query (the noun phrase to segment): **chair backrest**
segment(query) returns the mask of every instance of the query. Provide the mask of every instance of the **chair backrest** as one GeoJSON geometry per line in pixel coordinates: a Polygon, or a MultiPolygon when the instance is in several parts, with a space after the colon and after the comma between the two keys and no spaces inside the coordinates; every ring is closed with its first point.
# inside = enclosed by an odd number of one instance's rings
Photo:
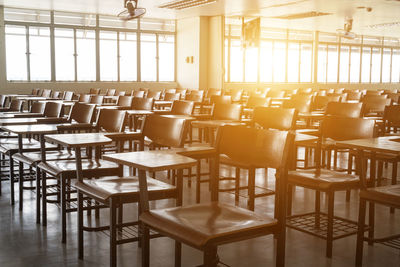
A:
{"type": "Polygon", "coordinates": [[[319,95],[315,96],[312,102],[312,106],[311,109],[314,110],[325,110],[329,102],[339,102],[341,98],[339,95],[331,96],[317,96],[319,95]]]}
{"type": "Polygon", "coordinates": [[[186,94],[185,96],[185,100],[190,101],[196,102],[199,103],[203,102],[203,100],[204,98],[202,93],[193,93],[193,92],[190,94],[186,94]]]}
{"type": "Polygon", "coordinates": [[[36,88],[32,89],[31,95],[35,95],[36,96],[40,94],[40,89],[39,88],[36,88]]]}
{"type": "Polygon", "coordinates": [[[0,95],[0,107],[5,107],[7,97],[4,95],[0,95]]]}
{"type": "Polygon", "coordinates": [[[133,110],[152,110],[154,105],[154,99],[152,98],[147,98],[133,97],[132,106],[131,106],[133,110]]]}
{"type": "Polygon", "coordinates": [[[116,89],[107,89],[106,92],[106,96],[114,96],[116,92],[116,89]]]}
{"type": "Polygon", "coordinates": [[[70,91],[66,91],[65,93],[64,91],[63,100],[71,101],[73,99],[74,93],[75,92],[70,91]]]}
{"type": "Polygon", "coordinates": [[[295,128],[296,120],[296,109],[289,109],[270,107],[255,107],[253,114],[252,125],[257,127],[258,126],[267,129],[289,130],[295,128]]]}
{"type": "Polygon", "coordinates": [[[374,133],[374,127],[375,123],[374,120],[358,118],[341,117],[333,116],[328,116],[324,118],[321,124],[321,130],[320,128],[322,138],[329,138],[338,141],[368,138],[372,138],[374,133]]]}
{"type": "Polygon", "coordinates": [[[145,91],[143,91],[139,90],[139,91],[134,90],[131,92],[131,96],[138,98],[143,98],[145,95],[145,91]]]}
{"type": "Polygon", "coordinates": [[[60,102],[46,102],[45,108],[43,113],[45,117],[60,117],[62,113],[63,104],[60,102]]]}
{"type": "Polygon", "coordinates": [[[55,99],[59,99],[62,98],[63,93],[59,91],[53,91],[51,97],[55,99]]]}
{"type": "Polygon", "coordinates": [[[46,102],[36,101],[37,102],[33,102],[30,110],[30,113],[43,113],[46,105],[46,102]]]}
{"type": "Polygon", "coordinates": [[[248,108],[253,108],[257,107],[262,106],[266,107],[270,105],[271,98],[267,97],[254,96],[250,96],[248,99],[246,106],[248,108]]]}
{"type": "Polygon", "coordinates": [[[99,88],[90,88],[89,93],[91,95],[96,95],[100,94],[101,89],[99,88]]]}
{"type": "Polygon", "coordinates": [[[182,100],[184,98],[188,91],[187,89],[176,89],[176,93],[180,93],[182,100]]]}
{"type": "Polygon", "coordinates": [[[339,99],[341,102],[345,102],[347,99],[347,94],[345,93],[327,93],[327,96],[335,98],[333,97],[339,97],[339,99]]]}
{"type": "Polygon", "coordinates": [[[102,104],[104,100],[104,96],[100,95],[91,95],[89,103],[94,104],[102,105],[100,104],[102,104]]]}
{"type": "Polygon", "coordinates": [[[50,97],[52,92],[52,90],[50,89],[43,89],[42,92],[41,96],[44,97],[50,97]]]}
{"type": "Polygon", "coordinates": [[[231,120],[238,121],[241,119],[242,111],[242,106],[239,104],[215,104],[213,110],[213,119],[216,120],[231,120]]]}
{"type": "Polygon", "coordinates": [[[384,111],[383,118],[384,122],[386,127],[396,126],[397,128],[400,124],[400,105],[393,105],[389,106],[386,106],[384,111]]]}
{"type": "Polygon", "coordinates": [[[283,101],[282,107],[285,108],[293,108],[297,110],[297,112],[302,113],[306,113],[310,112],[311,102],[311,96],[298,96],[294,97],[292,99],[283,101]]]}
{"type": "Polygon", "coordinates": [[[312,88],[299,88],[296,93],[297,94],[311,94],[312,92],[312,88]]]}
{"type": "Polygon", "coordinates": [[[366,93],[366,95],[382,95],[383,91],[384,90],[367,90],[366,93]]]}
{"type": "Polygon", "coordinates": [[[280,131],[276,130],[251,128],[243,126],[237,126],[228,125],[219,127],[216,142],[217,154],[223,154],[237,162],[256,167],[260,167],[281,169],[286,167],[289,151],[290,143],[287,139],[294,136],[288,132],[290,131],[280,131]]]}
{"type": "Polygon", "coordinates": [[[117,91],[115,94],[115,96],[125,96],[126,94],[126,92],[124,91],[117,91]]]}
{"type": "Polygon", "coordinates": [[[387,99],[385,98],[381,99],[377,98],[373,98],[374,99],[365,99],[361,102],[364,104],[363,107],[363,114],[364,116],[369,114],[372,113],[383,114],[385,107],[391,104],[391,99],[387,99]]]}
{"type": "Polygon", "coordinates": [[[127,107],[131,107],[132,105],[133,97],[131,96],[119,96],[117,102],[117,106],[127,107]]]}
{"type": "Polygon", "coordinates": [[[231,101],[234,102],[239,102],[241,99],[243,94],[243,90],[231,90],[229,94],[226,95],[232,96],[231,97],[231,101]]]}
{"type": "Polygon", "coordinates": [[[363,104],[361,103],[353,103],[333,102],[329,102],[325,111],[325,115],[329,115],[343,117],[357,118],[361,117],[363,104]]]}
{"type": "Polygon", "coordinates": [[[386,93],[385,96],[386,94],[388,99],[389,97],[392,101],[392,103],[397,103],[397,104],[399,103],[400,93],[386,93]]]}
{"type": "Polygon", "coordinates": [[[22,111],[23,101],[18,99],[13,99],[10,104],[9,109],[9,111],[22,111]]]}
{"type": "Polygon", "coordinates": [[[389,97],[386,95],[377,95],[372,94],[368,95],[364,95],[362,98],[363,103],[364,101],[368,101],[378,99],[386,99],[389,97]]]}
{"type": "Polygon", "coordinates": [[[156,115],[150,115],[145,118],[142,131],[143,135],[150,139],[155,144],[160,146],[173,147],[183,147],[184,143],[185,136],[187,124],[185,118],[174,118],[156,115]]]}
{"type": "Polygon", "coordinates": [[[192,115],[194,107],[194,102],[192,101],[187,101],[177,100],[173,102],[171,109],[170,114],[179,115],[192,115]]]}
{"type": "Polygon", "coordinates": [[[93,122],[92,121],[96,105],[95,104],[91,104],[75,102],[70,111],[69,117],[68,117],[70,122],[87,123],[93,122]]]}
{"type": "Polygon", "coordinates": [[[283,98],[285,95],[285,91],[281,90],[272,90],[268,91],[268,92],[266,96],[268,97],[275,98],[283,98]]]}
{"type": "Polygon", "coordinates": [[[91,95],[89,94],[81,94],[80,93],[78,102],[80,102],[89,103],[90,101],[91,95]]]}
{"type": "Polygon", "coordinates": [[[122,132],[124,129],[124,124],[126,117],[126,111],[114,109],[100,109],[97,120],[96,124],[96,128],[100,131],[111,132],[122,132]]]}
{"type": "Polygon", "coordinates": [[[176,89],[172,88],[174,89],[164,89],[164,94],[168,93],[175,94],[176,93],[176,89]]]}
{"type": "Polygon", "coordinates": [[[231,104],[232,102],[232,97],[229,95],[212,95],[210,98],[210,103],[213,104],[231,104]]]}
{"type": "Polygon", "coordinates": [[[146,96],[148,98],[153,98],[155,100],[160,100],[161,96],[161,91],[149,91],[146,96]]]}
{"type": "Polygon", "coordinates": [[[206,97],[209,98],[214,95],[222,95],[222,90],[213,88],[211,88],[207,90],[206,97]]]}
{"type": "Polygon", "coordinates": [[[165,93],[164,98],[165,101],[172,101],[179,100],[180,98],[180,94],[178,93],[165,93]]]}
{"type": "Polygon", "coordinates": [[[361,99],[362,95],[362,93],[358,91],[346,91],[347,97],[347,101],[359,101],[361,99]]]}

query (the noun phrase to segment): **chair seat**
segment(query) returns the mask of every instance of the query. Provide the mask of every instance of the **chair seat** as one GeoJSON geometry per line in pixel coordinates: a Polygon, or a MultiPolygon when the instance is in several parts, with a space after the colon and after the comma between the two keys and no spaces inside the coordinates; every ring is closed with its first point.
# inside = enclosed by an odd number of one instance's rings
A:
{"type": "MultiPolygon", "coordinates": [[[[17,153],[13,155],[13,159],[17,161],[21,162],[30,166],[41,161],[41,153],[40,151],[38,152],[34,152],[22,153],[24,154],[17,153]]],[[[57,150],[53,151],[50,151],[46,152],[46,161],[61,160],[71,160],[75,159],[75,154],[70,151],[66,150],[57,150]]]]}
{"type": "Polygon", "coordinates": [[[173,238],[190,246],[200,249],[204,249],[207,245],[212,244],[216,245],[224,243],[229,240],[229,242],[242,240],[273,232],[278,225],[278,220],[264,215],[257,214],[248,210],[215,202],[210,203],[193,205],[159,210],[152,210],[145,212],[140,216],[140,220],[147,225],[163,234],[167,233],[173,238]]]}
{"type": "Polygon", "coordinates": [[[326,191],[327,190],[346,190],[354,188],[358,188],[360,185],[360,181],[357,176],[340,172],[333,171],[331,170],[321,169],[320,175],[316,177],[316,170],[304,170],[288,171],[288,183],[318,190],[326,191]]]}
{"type": "MultiPolygon", "coordinates": [[[[104,176],[115,175],[119,168],[118,164],[100,159],[98,160],[86,159],[82,159],[82,169],[84,177],[91,177],[104,176]]],[[[38,167],[51,175],[56,176],[62,174],[66,175],[70,178],[76,178],[76,160],[60,160],[58,161],[48,161],[39,163],[38,167]]]]}
{"type": "Polygon", "coordinates": [[[400,207],[400,185],[391,185],[387,186],[377,187],[373,188],[369,188],[365,190],[361,190],[360,193],[360,198],[366,199],[372,201],[380,202],[381,203],[390,205],[396,207],[400,207]]]}
{"type": "MultiPolygon", "coordinates": [[[[19,149],[18,140],[16,139],[8,139],[6,141],[4,140],[3,139],[0,143],[0,153],[1,153],[5,154],[14,152],[15,154],[19,149]]],[[[41,147],[39,142],[33,139],[24,138],[22,139],[23,145],[23,150],[26,151],[36,151],[40,150],[41,147]]],[[[50,144],[46,143],[46,150],[56,149],[57,145],[50,144]]]]}
{"type": "MultiPolygon", "coordinates": [[[[226,164],[224,165],[234,166],[243,169],[249,169],[251,166],[247,164],[245,164],[241,162],[236,161],[232,159],[226,155],[222,154],[219,159],[220,164],[226,164]]],[[[253,165],[252,167],[254,167],[253,165]]]]}
{"type": "MultiPolygon", "coordinates": [[[[110,197],[128,197],[133,202],[139,202],[139,181],[137,177],[106,177],[99,179],[86,179],[81,182],[77,181],[74,186],[84,194],[106,202],[110,197]]],[[[150,200],[156,200],[160,199],[171,198],[176,195],[176,187],[152,178],[147,177],[147,181],[150,200]]]]}

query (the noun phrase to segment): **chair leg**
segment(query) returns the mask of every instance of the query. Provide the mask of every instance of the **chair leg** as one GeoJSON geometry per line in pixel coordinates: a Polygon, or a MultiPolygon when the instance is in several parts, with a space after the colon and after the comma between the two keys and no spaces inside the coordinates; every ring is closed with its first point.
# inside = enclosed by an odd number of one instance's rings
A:
{"type": "Polygon", "coordinates": [[[41,175],[42,181],[42,186],[41,190],[42,194],[42,224],[43,226],[47,226],[47,178],[46,173],[44,170],[41,175]]]}
{"type": "Polygon", "coordinates": [[[320,226],[320,191],[317,190],[315,193],[315,228],[319,228],[320,226]]]}
{"type": "Polygon", "coordinates": [[[201,159],[199,159],[197,160],[196,169],[196,203],[200,203],[200,199],[201,175],[201,159]]]}
{"type": "Polygon", "coordinates": [[[327,221],[328,219],[327,228],[327,240],[326,257],[330,258],[332,257],[333,243],[333,223],[334,217],[333,219],[334,213],[334,192],[329,192],[328,195],[328,216],[327,221]]]}
{"type": "Polygon", "coordinates": [[[40,183],[41,173],[39,169],[40,168],[36,168],[36,223],[39,224],[40,224],[40,212],[41,206],[40,208],[41,200],[41,188],[40,183]]]}
{"type": "Polygon", "coordinates": [[[10,204],[13,205],[15,204],[15,200],[14,183],[15,179],[14,168],[14,162],[11,156],[9,158],[9,168],[10,186],[10,204]]]}
{"type": "Polygon", "coordinates": [[[277,241],[276,260],[276,267],[283,267],[285,264],[285,248],[286,230],[284,226],[279,234],[275,235],[277,237],[277,241]]]}
{"type": "Polygon", "coordinates": [[[192,180],[191,182],[192,174],[192,168],[188,168],[188,177],[187,184],[190,189],[191,187],[192,182],[191,184],[192,180]]]}
{"type": "Polygon", "coordinates": [[[182,246],[180,242],[176,241],[175,242],[175,267],[181,267],[181,250],[182,246]]]}
{"type": "Polygon", "coordinates": [[[364,232],[366,208],[366,200],[364,199],[360,199],[359,209],[358,228],[357,236],[356,255],[356,266],[362,266],[363,250],[364,232]]]}
{"type": "Polygon", "coordinates": [[[77,201],[78,211],[77,210],[78,222],[77,224],[78,228],[78,257],[79,259],[83,259],[84,254],[83,237],[84,239],[83,226],[83,195],[78,191],[77,197],[77,201]]]}
{"type": "Polygon", "coordinates": [[[248,202],[248,206],[249,210],[254,211],[255,205],[255,170],[254,168],[250,168],[248,171],[248,193],[249,197],[248,202]]]}
{"type": "MultiPolygon", "coordinates": [[[[117,226],[116,228],[117,220],[117,208],[121,209],[122,205],[121,206],[116,203],[115,199],[111,198],[110,201],[110,252],[110,265],[111,267],[115,267],[117,262],[117,242],[116,244],[117,238],[117,226]]],[[[121,213],[120,211],[119,214],[121,213]]]]}
{"type": "Polygon", "coordinates": [[[121,231],[122,231],[123,215],[123,204],[120,204],[118,207],[118,226],[119,224],[118,230],[121,231]]]}
{"type": "Polygon", "coordinates": [[[24,180],[24,176],[23,163],[21,162],[18,163],[19,171],[19,210],[22,211],[23,209],[23,192],[24,180]]]}
{"type": "MultiPolygon", "coordinates": [[[[398,162],[396,161],[395,160],[392,164],[392,175],[391,184],[393,185],[397,184],[397,166],[398,162]]],[[[396,210],[392,207],[390,207],[390,213],[392,213],[392,215],[395,211],[396,210]]]]}
{"type": "Polygon", "coordinates": [[[240,180],[240,169],[241,168],[237,167],[235,169],[235,205],[238,205],[239,203],[239,196],[240,180]]]}
{"type": "Polygon", "coordinates": [[[371,202],[369,204],[369,227],[368,236],[369,240],[368,243],[369,245],[373,245],[373,241],[372,240],[374,237],[374,224],[375,208],[375,204],[371,202]]]}
{"type": "Polygon", "coordinates": [[[64,178],[62,174],[60,178],[61,182],[61,207],[62,213],[61,211],[62,217],[62,243],[66,243],[66,185],[65,176],[64,178]]]}
{"type": "MultiPolygon", "coordinates": [[[[292,207],[293,191],[293,186],[291,185],[287,185],[287,216],[293,215],[292,214],[292,207]]],[[[277,199],[276,195],[275,197],[275,201],[277,199]]]]}
{"type": "Polygon", "coordinates": [[[209,247],[211,248],[206,248],[205,252],[204,250],[203,261],[203,266],[206,267],[216,267],[218,263],[217,251],[217,247],[209,247]]]}
{"type": "Polygon", "coordinates": [[[148,267],[150,263],[150,258],[149,260],[150,254],[150,244],[149,233],[149,229],[146,225],[142,225],[142,235],[141,239],[142,243],[141,247],[142,251],[142,267],[148,267]]]}

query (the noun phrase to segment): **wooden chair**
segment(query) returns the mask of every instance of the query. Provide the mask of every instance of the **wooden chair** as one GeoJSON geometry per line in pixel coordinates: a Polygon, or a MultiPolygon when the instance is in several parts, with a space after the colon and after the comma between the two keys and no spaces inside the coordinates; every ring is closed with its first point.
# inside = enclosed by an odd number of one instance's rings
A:
{"type": "Polygon", "coordinates": [[[32,105],[32,109],[36,103],[40,103],[38,109],[39,111],[40,107],[44,107],[44,111],[37,113],[35,112],[15,114],[14,117],[17,118],[24,118],[35,117],[39,118],[41,117],[54,118],[58,118],[62,116],[63,114],[63,104],[60,102],[34,102],[32,105]]]}
{"type": "Polygon", "coordinates": [[[367,90],[366,93],[366,95],[382,95],[383,91],[384,90],[367,90]]]}
{"type": "MultiPolygon", "coordinates": [[[[395,235],[377,238],[374,236],[375,216],[375,212],[374,205],[377,204],[387,206],[392,209],[396,208],[396,209],[400,208],[400,185],[390,185],[386,186],[371,188],[363,188],[359,193],[360,198],[358,224],[356,252],[356,266],[362,266],[364,241],[367,241],[369,245],[373,245],[375,243],[382,243],[382,244],[390,247],[399,249],[398,234],[395,235]],[[363,236],[366,230],[365,226],[366,208],[368,202],[369,204],[369,222],[368,237],[363,236]]],[[[383,220],[385,218],[379,218],[379,220],[383,220]]]]}
{"type": "Polygon", "coordinates": [[[0,95],[0,108],[5,108],[5,106],[7,98],[5,95],[0,95]]]}
{"type": "Polygon", "coordinates": [[[51,98],[56,99],[62,99],[63,95],[63,93],[59,91],[53,91],[51,95],[51,98]]]}
{"type": "Polygon", "coordinates": [[[361,97],[362,97],[362,93],[360,92],[346,92],[347,96],[347,101],[360,101],[361,97]]]}
{"type": "Polygon", "coordinates": [[[353,103],[333,102],[329,102],[327,105],[325,112],[325,115],[328,115],[342,117],[357,118],[361,117],[362,113],[362,103],[353,103]]]}
{"type": "Polygon", "coordinates": [[[115,96],[125,96],[126,94],[126,92],[124,91],[117,91],[115,94],[115,96]]]}
{"type": "Polygon", "coordinates": [[[365,98],[362,100],[363,106],[363,116],[382,116],[384,112],[386,106],[390,105],[391,103],[391,99],[385,98],[376,98],[377,96],[376,97],[370,98],[365,98]]]}
{"type": "Polygon", "coordinates": [[[89,93],[91,95],[99,95],[101,90],[100,88],[90,88],[89,93]]]}
{"type": "Polygon", "coordinates": [[[78,102],[88,103],[90,102],[91,94],[80,94],[79,97],[78,102]]]}
{"type": "Polygon", "coordinates": [[[335,97],[339,97],[339,101],[342,102],[346,102],[347,100],[347,94],[345,93],[327,93],[327,95],[325,96],[335,98],[335,97]]]}
{"type": "Polygon", "coordinates": [[[283,98],[285,95],[285,91],[281,90],[275,90],[277,89],[268,91],[269,92],[265,95],[268,97],[273,98],[283,98]]]}
{"type": "Polygon", "coordinates": [[[161,98],[161,91],[149,91],[146,96],[146,98],[153,98],[155,100],[160,100],[161,98]]]}
{"type": "Polygon", "coordinates": [[[340,102],[341,98],[341,97],[337,95],[335,96],[318,96],[318,95],[314,97],[314,98],[311,105],[311,110],[315,111],[318,110],[325,110],[329,102],[340,102]]]}
{"type": "Polygon", "coordinates": [[[10,104],[9,107],[5,108],[0,108],[0,112],[21,112],[23,107],[23,101],[19,99],[13,99],[10,104]]]}
{"type": "Polygon", "coordinates": [[[66,91],[65,93],[64,91],[63,100],[69,101],[73,101],[72,100],[74,96],[74,92],[70,91],[66,91]]]}
{"type": "Polygon", "coordinates": [[[116,89],[107,89],[106,92],[106,94],[104,95],[109,96],[115,96],[116,92],[116,89]]]}
{"type": "Polygon", "coordinates": [[[132,106],[133,98],[135,97],[129,96],[119,96],[116,104],[119,107],[130,107],[132,106]]]}
{"type": "MultiPolygon", "coordinates": [[[[106,177],[98,179],[85,179],[76,183],[75,186],[80,194],[87,196],[108,207],[110,211],[110,221],[109,226],[90,227],[81,225],[78,230],[78,235],[83,236],[83,231],[98,231],[110,229],[110,266],[117,266],[117,245],[132,242],[139,241],[139,235],[135,235],[127,237],[117,237],[117,231],[124,231],[124,229],[132,233],[132,228],[135,227],[140,231],[137,221],[131,222],[123,222],[123,204],[134,203],[139,202],[139,182],[137,177],[123,177],[119,178],[111,177],[106,177]],[[115,218],[118,209],[118,219],[115,218]]],[[[134,139],[139,139],[142,143],[141,147],[143,150],[143,141],[145,137],[150,139],[158,145],[166,147],[183,147],[183,142],[186,124],[184,119],[170,118],[154,115],[146,118],[143,129],[142,134],[134,136],[134,139]]],[[[147,177],[149,198],[151,201],[169,198],[175,198],[178,203],[182,203],[182,188],[175,187],[152,178],[147,177]]],[[[83,237],[78,245],[79,251],[79,258],[83,259],[83,237]]],[[[127,138],[122,135],[111,135],[110,137],[113,139],[127,138]]],[[[78,213],[79,221],[83,220],[83,213],[78,213]]],[[[156,237],[160,235],[153,235],[156,237]]]]}
{"type": "Polygon", "coordinates": [[[52,90],[50,89],[43,89],[42,92],[41,97],[43,97],[50,98],[52,93],[52,90]]]}
{"type": "Polygon", "coordinates": [[[31,95],[37,96],[40,95],[40,90],[42,89],[37,88],[33,88],[35,89],[32,89],[31,95]]]}
{"type": "Polygon", "coordinates": [[[164,97],[164,101],[171,101],[180,100],[180,94],[178,93],[165,93],[164,97]]]}
{"type": "Polygon", "coordinates": [[[131,95],[132,96],[136,98],[144,98],[145,94],[145,91],[140,91],[132,90],[131,95]]]}
{"type": "MultiPolygon", "coordinates": [[[[316,154],[316,163],[317,165],[315,170],[301,170],[289,171],[288,176],[288,213],[287,226],[318,237],[327,240],[326,256],[332,258],[332,251],[333,241],[356,233],[356,223],[349,220],[334,216],[334,196],[336,191],[343,191],[360,188],[362,183],[358,176],[353,175],[321,168],[322,145],[326,148],[331,144],[327,140],[339,141],[366,138],[372,138],[374,131],[374,121],[358,118],[326,117],[321,124],[320,135],[317,143],[316,154]],[[309,213],[292,215],[292,186],[297,186],[315,190],[316,194],[315,203],[315,212],[309,213]],[[327,194],[328,210],[328,214],[320,212],[320,192],[324,192],[327,194]]],[[[360,162],[356,166],[361,167],[360,162]]]]}
{"type": "Polygon", "coordinates": [[[102,95],[92,95],[91,94],[89,103],[91,104],[95,104],[99,105],[103,104],[104,100],[104,96],[102,95]]]}
{"type": "MultiPolygon", "coordinates": [[[[150,257],[149,228],[175,240],[175,266],[180,266],[181,258],[181,243],[203,251],[203,266],[218,266],[217,246],[257,237],[263,235],[274,234],[277,239],[276,258],[276,266],[284,266],[285,252],[285,188],[286,184],[285,177],[287,157],[292,137],[288,132],[261,130],[243,127],[224,126],[220,128],[217,141],[217,157],[221,154],[226,154],[236,160],[246,164],[277,168],[277,194],[275,218],[257,214],[253,212],[225,204],[219,203],[217,193],[213,192],[213,202],[209,203],[156,210],[149,210],[147,182],[144,172],[139,172],[140,199],[141,211],[140,220],[143,224],[142,266],[149,266],[150,257]],[[237,142],[238,138],[245,142],[237,142]]],[[[218,176],[219,165],[217,160],[215,172],[218,176]]],[[[213,190],[219,190],[216,183],[213,190]]]]}
{"type": "Polygon", "coordinates": [[[187,101],[179,100],[173,102],[170,112],[168,112],[168,114],[177,115],[185,115],[189,116],[192,115],[194,107],[194,102],[190,101],[187,101]]]}

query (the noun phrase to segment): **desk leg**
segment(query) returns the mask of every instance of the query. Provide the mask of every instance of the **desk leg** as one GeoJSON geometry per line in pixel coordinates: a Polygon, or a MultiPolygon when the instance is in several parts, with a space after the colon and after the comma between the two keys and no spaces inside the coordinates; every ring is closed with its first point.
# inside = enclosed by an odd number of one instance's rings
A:
{"type": "Polygon", "coordinates": [[[40,182],[41,174],[40,169],[36,167],[36,223],[39,224],[40,224],[40,212],[41,206],[40,208],[41,201],[40,203],[41,193],[41,187],[40,182]]]}

